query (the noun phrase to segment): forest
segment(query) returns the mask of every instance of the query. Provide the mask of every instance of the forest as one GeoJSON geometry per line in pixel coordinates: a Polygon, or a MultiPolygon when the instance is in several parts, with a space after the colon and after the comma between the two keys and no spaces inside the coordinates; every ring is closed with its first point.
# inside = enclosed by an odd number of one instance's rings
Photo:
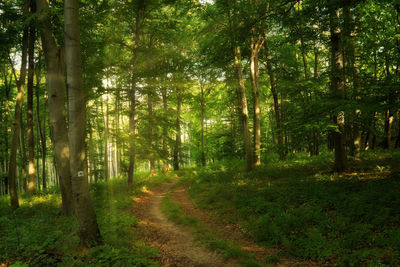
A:
{"type": "Polygon", "coordinates": [[[400,266],[400,0],[9,0],[1,0],[0,5],[0,266],[400,266]]]}

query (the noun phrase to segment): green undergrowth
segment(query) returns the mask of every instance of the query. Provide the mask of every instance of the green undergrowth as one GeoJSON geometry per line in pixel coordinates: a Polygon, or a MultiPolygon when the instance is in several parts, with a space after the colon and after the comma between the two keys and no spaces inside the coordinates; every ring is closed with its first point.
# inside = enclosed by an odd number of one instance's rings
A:
{"type": "MultiPolygon", "coordinates": [[[[170,198],[168,193],[162,200],[161,206],[162,210],[169,220],[173,221],[174,223],[188,227],[194,234],[197,241],[205,245],[209,249],[217,252],[222,255],[224,259],[235,259],[243,266],[260,266],[255,260],[253,255],[251,253],[241,249],[239,245],[231,241],[226,240],[216,232],[210,228],[197,218],[195,217],[185,215],[181,208],[181,206],[170,198]]],[[[182,179],[172,187],[176,187],[188,180],[182,179]]]]}
{"type": "Polygon", "coordinates": [[[79,247],[79,240],[77,236],[77,224],[74,218],[60,215],[61,198],[59,192],[54,188],[31,197],[24,195],[20,198],[21,207],[13,212],[9,206],[9,199],[4,197],[0,199],[0,264],[5,263],[15,266],[157,266],[157,264],[149,259],[156,255],[157,251],[145,246],[143,242],[136,239],[132,232],[132,227],[136,227],[137,221],[130,211],[132,204],[132,198],[139,195],[143,189],[154,187],[172,178],[174,174],[149,177],[147,174],[135,175],[135,182],[131,189],[126,188],[126,179],[115,178],[109,181],[91,184],[91,191],[99,225],[104,241],[104,245],[94,247],[89,250],[79,247]]]}
{"type": "Polygon", "coordinates": [[[392,151],[388,154],[375,152],[364,154],[361,161],[350,161],[350,172],[340,175],[330,173],[331,162],[327,155],[311,158],[294,158],[284,162],[271,163],[247,173],[241,171],[241,165],[234,162],[227,162],[194,171],[190,184],[190,196],[200,208],[213,210],[219,220],[232,222],[241,224],[251,237],[264,247],[282,249],[281,256],[288,256],[321,264],[345,266],[400,266],[400,177],[392,177],[384,172],[390,169],[390,162],[400,159],[399,151],[392,151]]]}

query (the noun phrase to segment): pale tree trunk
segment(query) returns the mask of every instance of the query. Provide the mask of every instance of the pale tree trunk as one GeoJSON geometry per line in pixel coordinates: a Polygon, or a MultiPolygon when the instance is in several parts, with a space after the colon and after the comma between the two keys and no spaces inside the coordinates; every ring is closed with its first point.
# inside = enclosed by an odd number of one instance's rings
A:
{"type": "Polygon", "coordinates": [[[280,160],[284,160],[285,159],[285,155],[283,147],[284,146],[283,141],[283,133],[281,125],[281,120],[279,102],[278,96],[275,76],[273,72],[271,60],[271,58],[269,54],[269,50],[267,44],[267,42],[264,42],[264,46],[266,55],[266,60],[267,70],[270,80],[270,89],[273,97],[274,107],[275,116],[275,120],[277,131],[277,139],[278,143],[279,155],[280,160]]]}
{"type": "Polygon", "coordinates": [[[89,190],[85,147],[86,149],[86,105],[84,97],[81,61],[79,19],[79,5],[78,0],[64,0],[64,22],[65,42],[67,83],[69,95],[68,97],[69,121],[69,133],[70,164],[72,188],[76,217],[78,222],[80,241],[82,245],[90,247],[102,243],[102,240],[98,226],[96,217],[89,190]]]}
{"type": "MultiPolygon", "coordinates": [[[[27,94],[27,132],[28,154],[28,173],[29,177],[28,184],[28,192],[33,195],[36,191],[36,185],[35,180],[36,176],[35,159],[34,129],[33,120],[33,90],[34,68],[34,53],[35,33],[35,29],[33,25],[31,25],[29,30],[28,47],[28,71],[27,94]]],[[[34,4],[32,1],[30,5],[31,13],[34,13],[34,4]]]]}
{"type": "Polygon", "coordinates": [[[138,51],[139,53],[140,38],[139,33],[140,35],[141,17],[141,8],[139,8],[136,13],[136,18],[135,37],[134,35],[135,41],[135,45],[133,53],[132,68],[131,90],[129,94],[130,98],[130,104],[129,127],[129,160],[128,181],[128,186],[132,185],[133,181],[135,166],[135,159],[136,153],[135,140],[136,120],[135,122],[136,108],[136,78],[138,51]]]}
{"type": "MultiPolygon", "coordinates": [[[[164,155],[163,162],[163,172],[167,172],[169,171],[169,167],[168,158],[169,154],[167,141],[168,135],[168,131],[167,127],[166,122],[164,122],[163,129],[162,142],[162,146],[164,155]]],[[[165,117],[168,111],[168,110],[167,89],[164,87],[162,89],[162,98],[164,115],[165,117]]]]}
{"type": "Polygon", "coordinates": [[[261,150],[260,152],[261,146],[261,133],[260,114],[259,85],[258,81],[259,77],[259,69],[258,62],[259,52],[263,44],[264,40],[260,34],[257,39],[253,37],[251,38],[250,53],[250,73],[253,96],[253,100],[254,118],[253,116],[254,140],[253,144],[254,146],[254,163],[256,166],[261,164],[261,150]]]}
{"type": "Polygon", "coordinates": [[[253,154],[252,150],[251,137],[248,122],[249,118],[248,117],[248,111],[246,93],[242,72],[241,54],[240,47],[236,46],[234,50],[234,63],[238,85],[238,91],[240,99],[240,109],[241,113],[240,115],[242,126],[244,146],[246,163],[246,171],[251,171],[253,167],[253,154]]]}
{"type": "MultiPolygon", "coordinates": [[[[22,117],[22,104],[24,96],[25,86],[27,57],[28,41],[28,30],[25,28],[23,33],[22,44],[21,64],[20,75],[19,80],[17,79],[14,67],[12,65],[14,77],[17,85],[18,91],[16,99],[12,136],[10,154],[8,173],[9,185],[9,189],[11,205],[12,209],[16,209],[19,207],[19,203],[17,190],[16,171],[16,162],[18,143],[20,134],[22,117]]],[[[24,14],[28,14],[29,1],[26,0],[24,7],[24,14]]],[[[12,62],[9,63],[13,64],[12,62]]]]}
{"type": "MultiPolygon", "coordinates": [[[[331,53],[331,91],[334,97],[339,100],[344,98],[343,64],[343,57],[341,45],[341,36],[338,13],[338,10],[332,10],[330,16],[330,31],[331,53]]],[[[334,171],[338,172],[342,172],[346,170],[347,158],[345,148],[345,136],[344,132],[345,128],[345,120],[343,111],[338,111],[333,115],[333,119],[338,128],[333,134],[334,136],[334,150],[335,156],[334,171]]]]}
{"type": "Polygon", "coordinates": [[[174,149],[173,160],[173,166],[174,170],[179,170],[181,143],[181,124],[180,122],[181,110],[182,96],[179,88],[175,87],[175,90],[177,98],[177,107],[176,126],[176,133],[174,149]]]}
{"type": "Polygon", "coordinates": [[[72,195],[72,190],[70,169],[68,133],[66,121],[65,98],[64,54],[62,49],[58,48],[52,32],[48,13],[49,9],[48,5],[45,0],[36,0],[37,8],[41,22],[41,36],[47,69],[47,73],[46,77],[48,94],[49,116],[49,120],[54,150],[55,163],[60,183],[62,202],[62,213],[68,216],[72,215],[74,210],[72,195]]]}

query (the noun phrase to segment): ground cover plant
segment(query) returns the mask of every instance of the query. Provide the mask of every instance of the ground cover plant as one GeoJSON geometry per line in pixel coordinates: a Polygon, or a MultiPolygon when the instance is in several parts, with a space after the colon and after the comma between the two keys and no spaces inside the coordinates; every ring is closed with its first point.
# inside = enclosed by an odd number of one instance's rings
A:
{"type": "Polygon", "coordinates": [[[371,153],[363,155],[368,163],[352,162],[354,171],[340,175],[326,171],[327,156],[321,156],[310,161],[298,157],[284,162],[271,163],[248,173],[240,172],[240,164],[229,162],[212,166],[198,171],[197,175],[191,180],[190,191],[192,197],[200,207],[213,210],[219,220],[226,220],[241,224],[250,235],[260,244],[269,248],[277,248],[281,250],[278,254],[270,257],[271,261],[279,261],[279,256],[288,255],[297,258],[311,260],[317,263],[345,266],[395,266],[400,264],[400,209],[400,177],[394,177],[387,171],[390,167],[390,162],[399,155],[395,153],[387,154],[371,153]]]}
{"type": "Polygon", "coordinates": [[[132,233],[132,229],[137,223],[136,219],[131,213],[132,198],[139,195],[142,189],[151,188],[170,179],[173,174],[167,175],[150,176],[146,174],[138,174],[133,189],[126,188],[126,180],[117,178],[109,181],[91,184],[91,190],[100,230],[103,237],[103,244],[89,249],[80,246],[77,234],[77,224],[74,217],[60,216],[60,208],[61,200],[59,191],[53,188],[43,192],[33,197],[25,196],[21,197],[21,207],[15,211],[10,210],[7,197],[1,197],[0,212],[0,262],[14,266],[158,266],[150,259],[156,255],[157,251],[146,246],[143,241],[138,240],[132,233]]]}

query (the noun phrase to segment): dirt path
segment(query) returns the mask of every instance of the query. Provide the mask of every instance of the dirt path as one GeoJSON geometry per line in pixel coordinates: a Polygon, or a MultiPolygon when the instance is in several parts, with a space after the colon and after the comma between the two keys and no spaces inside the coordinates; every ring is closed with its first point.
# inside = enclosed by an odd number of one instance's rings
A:
{"type": "Polygon", "coordinates": [[[195,243],[193,235],[189,230],[182,226],[176,225],[168,220],[161,210],[161,201],[172,185],[178,180],[173,180],[170,182],[162,185],[152,191],[147,191],[139,198],[134,198],[135,204],[132,211],[139,220],[139,226],[136,230],[138,235],[149,243],[153,247],[157,248],[160,252],[155,260],[163,266],[239,266],[236,262],[230,261],[225,261],[220,255],[205,248],[199,244],[195,243]]]}

